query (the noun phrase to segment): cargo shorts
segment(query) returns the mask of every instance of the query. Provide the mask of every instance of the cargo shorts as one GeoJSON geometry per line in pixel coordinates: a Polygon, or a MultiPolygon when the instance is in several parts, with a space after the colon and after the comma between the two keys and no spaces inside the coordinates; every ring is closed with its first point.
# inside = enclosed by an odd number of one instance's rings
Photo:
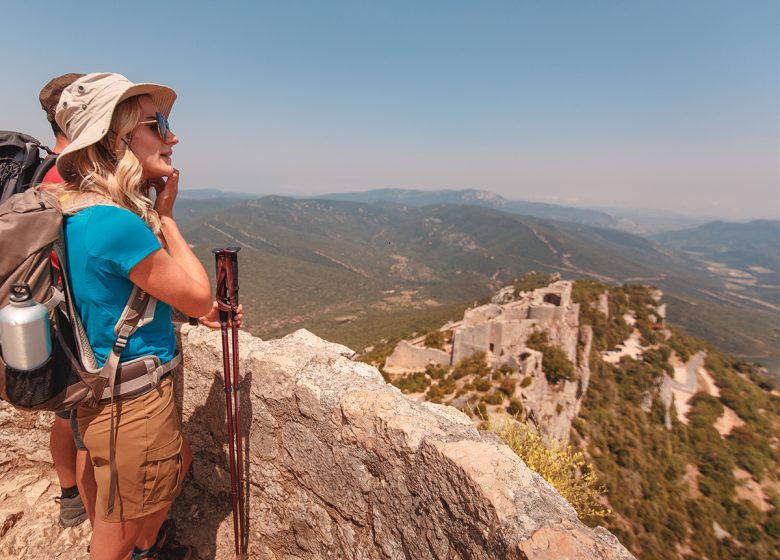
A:
{"type": "Polygon", "coordinates": [[[154,390],[132,399],[118,401],[113,404],[115,416],[117,484],[114,509],[111,515],[107,513],[110,484],[109,439],[112,405],[108,404],[93,408],[79,407],[77,414],[78,427],[94,468],[97,486],[96,515],[105,521],[116,522],[143,517],[164,508],[173,502],[180,492],[184,473],[181,451],[183,439],[173,396],[172,376],[168,376],[154,390]]]}

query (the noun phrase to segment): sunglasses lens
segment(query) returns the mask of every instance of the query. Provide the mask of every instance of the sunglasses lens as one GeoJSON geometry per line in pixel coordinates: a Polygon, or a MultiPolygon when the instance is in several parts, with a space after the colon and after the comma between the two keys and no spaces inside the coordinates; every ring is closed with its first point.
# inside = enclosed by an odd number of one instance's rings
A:
{"type": "Polygon", "coordinates": [[[156,112],[156,117],[159,136],[164,140],[166,139],[169,132],[170,132],[170,128],[167,121],[164,116],[161,112],[156,112]]]}

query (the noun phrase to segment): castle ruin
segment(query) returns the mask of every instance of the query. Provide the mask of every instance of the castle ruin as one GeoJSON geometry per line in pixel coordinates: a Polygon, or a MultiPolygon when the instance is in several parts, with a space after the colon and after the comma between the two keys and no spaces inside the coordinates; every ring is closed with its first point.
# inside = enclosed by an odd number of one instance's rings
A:
{"type": "Polygon", "coordinates": [[[489,366],[496,367],[507,364],[527,381],[517,387],[515,397],[521,399],[529,416],[543,432],[560,440],[568,440],[571,421],[577,413],[590,376],[588,361],[592,337],[590,327],[579,327],[580,304],[572,302],[572,281],[557,281],[546,287],[523,293],[509,302],[511,286],[499,292],[490,303],[466,311],[462,320],[445,324],[439,330],[449,337],[441,349],[426,347],[424,336],[400,343],[385,362],[385,371],[390,374],[404,374],[425,369],[428,364],[451,366],[477,352],[484,352],[489,366]],[[539,331],[546,333],[550,344],[559,347],[574,366],[576,373],[575,379],[554,384],[548,383],[543,370],[542,352],[527,347],[527,341],[532,334],[539,331]]]}

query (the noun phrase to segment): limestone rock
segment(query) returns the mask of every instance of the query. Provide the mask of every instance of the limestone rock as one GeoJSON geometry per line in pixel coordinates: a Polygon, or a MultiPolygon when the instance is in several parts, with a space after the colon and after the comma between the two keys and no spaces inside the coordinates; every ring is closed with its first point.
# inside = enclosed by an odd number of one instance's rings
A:
{"type": "MultiPolygon", "coordinates": [[[[377,369],[348,359],[349,349],[322,340],[303,330],[279,340],[263,341],[240,332],[242,382],[241,405],[248,492],[249,557],[261,559],[457,559],[628,559],[632,556],[608,531],[584,527],[569,504],[493,435],[478,432],[467,417],[451,407],[412,401],[383,381],[377,369]]],[[[173,509],[182,541],[196,546],[199,558],[232,558],[233,539],[229,495],[220,335],[205,328],[184,326],[182,338],[186,359],[184,375],[174,380],[184,430],[194,452],[193,468],[173,509]]],[[[1,403],[0,408],[0,474],[0,557],[29,558],[84,558],[90,528],[59,529],[53,499],[58,487],[47,449],[49,415],[24,415],[1,403]]]]}

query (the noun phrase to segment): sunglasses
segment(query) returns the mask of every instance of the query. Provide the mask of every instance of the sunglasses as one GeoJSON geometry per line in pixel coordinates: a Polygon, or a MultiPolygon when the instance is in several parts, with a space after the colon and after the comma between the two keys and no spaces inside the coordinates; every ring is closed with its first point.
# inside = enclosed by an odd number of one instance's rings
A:
{"type": "Polygon", "coordinates": [[[164,115],[160,112],[158,110],[155,114],[155,120],[140,121],[139,124],[149,125],[156,129],[158,134],[163,141],[165,141],[167,137],[168,133],[172,132],[168,122],[164,115]]]}

